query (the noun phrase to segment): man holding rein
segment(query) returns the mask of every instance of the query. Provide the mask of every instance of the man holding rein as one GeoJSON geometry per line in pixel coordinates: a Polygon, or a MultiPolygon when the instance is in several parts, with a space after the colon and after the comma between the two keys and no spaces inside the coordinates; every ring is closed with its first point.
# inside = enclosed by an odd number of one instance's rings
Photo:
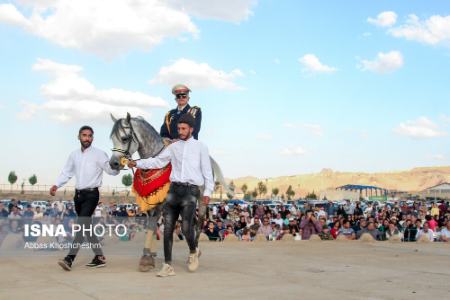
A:
{"type": "Polygon", "coordinates": [[[143,169],[150,169],[161,168],[170,163],[172,164],[172,171],[170,176],[171,186],[165,202],[163,210],[164,224],[164,248],[165,262],[161,270],[156,276],[162,277],[173,276],[175,275],[172,265],[172,256],[173,234],[179,215],[182,217],[182,231],[186,238],[189,247],[190,253],[187,264],[189,271],[194,272],[198,267],[198,251],[196,247],[194,224],[194,220],[197,202],[201,196],[200,193],[200,187],[204,185],[205,187],[202,200],[205,205],[209,204],[210,196],[214,188],[214,182],[211,164],[207,147],[204,144],[193,138],[193,132],[195,124],[194,118],[189,114],[184,114],[178,121],[177,128],[179,140],[171,144],[157,156],[153,158],[143,159],[136,161],[129,161],[128,167],[135,167],[143,169]]]}

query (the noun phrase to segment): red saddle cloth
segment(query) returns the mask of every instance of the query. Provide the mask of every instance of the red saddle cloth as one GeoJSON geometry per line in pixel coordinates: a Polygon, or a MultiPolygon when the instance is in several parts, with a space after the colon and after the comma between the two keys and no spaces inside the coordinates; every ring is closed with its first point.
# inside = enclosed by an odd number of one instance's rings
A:
{"type": "Polygon", "coordinates": [[[134,189],[138,194],[138,195],[142,197],[146,197],[157,191],[165,185],[170,181],[170,176],[172,168],[170,162],[167,166],[161,169],[155,169],[147,170],[137,169],[134,175],[133,185],[134,189]]]}

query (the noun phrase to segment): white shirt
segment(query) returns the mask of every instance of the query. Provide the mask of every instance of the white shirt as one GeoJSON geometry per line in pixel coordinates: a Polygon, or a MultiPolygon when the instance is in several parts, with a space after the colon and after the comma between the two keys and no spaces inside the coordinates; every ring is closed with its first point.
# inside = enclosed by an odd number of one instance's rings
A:
{"type": "Polygon", "coordinates": [[[416,235],[416,239],[418,240],[421,236],[425,235],[430,241],[434,241],[434,232],[430,229],[429,228],[427,232],[426,232],[422,229],[418,231],[416,235]]]}
{"type": "Polygon", "coordinates": [[[214,182],[210,159],[207,147],[199,141],[192,137],[186,141],[180,140],[171,144],[155,158],[142,159],[136,162],[137,168],[144,169],[150,169],[161,168],[165,166],[171,161],[172,169],[169,181],[174,182],[187,183],[199,186],[205,185],[204,196],[210,196],[214,188],[214,182]]]}
{"type": "Polygon", "coordinates": [[[440,235],[440,236],[444,236],[448,238],[450,238],[450,231],[446,228],[445,228],[441,230],[440,235]]]}
{"type": "Polygon", "coordinates": [[[94,147],[90,146],[90,147],[81,152],[81,148],[76,150],[71,153],[62,171],[57,180],[55,185],[59,188],[69,181],[74,175],[76,178],[76,189],[96,188],[101,186],[102,184],[103,171],[111,175],[118,175],[120,171],[111,169],[108,156],[105,152],[94,147]]]}

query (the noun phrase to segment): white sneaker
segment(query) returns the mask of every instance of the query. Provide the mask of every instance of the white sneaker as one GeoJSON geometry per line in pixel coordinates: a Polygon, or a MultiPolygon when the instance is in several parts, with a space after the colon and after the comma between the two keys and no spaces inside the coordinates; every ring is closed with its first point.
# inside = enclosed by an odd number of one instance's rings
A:
{"type": "Polygon", "coordinates": [[[196,253],[190,254],[188,260],[187,264],[189,272],[195,272],[198,268],[199,264],[198,253],[197,251],[196,253]]]}
{"type": "Polygon", "coordinates": [[[172,266],[168,264],[164,263],[161,269],[157,274],[158,277],[163,277],[174,276],[176,275],[172,266]]]}

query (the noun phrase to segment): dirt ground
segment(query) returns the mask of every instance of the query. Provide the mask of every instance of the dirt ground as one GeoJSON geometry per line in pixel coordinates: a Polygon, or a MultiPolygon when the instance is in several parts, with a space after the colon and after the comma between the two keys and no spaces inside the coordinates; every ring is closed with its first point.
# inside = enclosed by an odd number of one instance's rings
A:
{"type": "MultiPolygon", "coordinates": [[[[450,245],[442,243],[424,244],[412,243],[406,244],[383,242],[366,243],[358,241],[327,241],[243,242],[201,242],[200,269],[195,273],[189,273],[184,264],[187,257],[187,244],[183,241],[174,243],[174,266],[177,276],[167,278],[156,278],[156,270],[144,274],[137,271],[137,262],[141,251],[139,242],[122,242],[104,247],[108,262],[107,268],[91,270],[84,266],[91,258],[91,252],[83,249],[71,272],[63,271],[55,262],[64,255],[66,251],[59,251],[29,255],[0,253],[0,299],[142,299],[197,299],[334,299],[448,299],[450,292],[450,245]]],[[[162,264],[162,247],[159,249],[157,267],[162,264]]]]}

